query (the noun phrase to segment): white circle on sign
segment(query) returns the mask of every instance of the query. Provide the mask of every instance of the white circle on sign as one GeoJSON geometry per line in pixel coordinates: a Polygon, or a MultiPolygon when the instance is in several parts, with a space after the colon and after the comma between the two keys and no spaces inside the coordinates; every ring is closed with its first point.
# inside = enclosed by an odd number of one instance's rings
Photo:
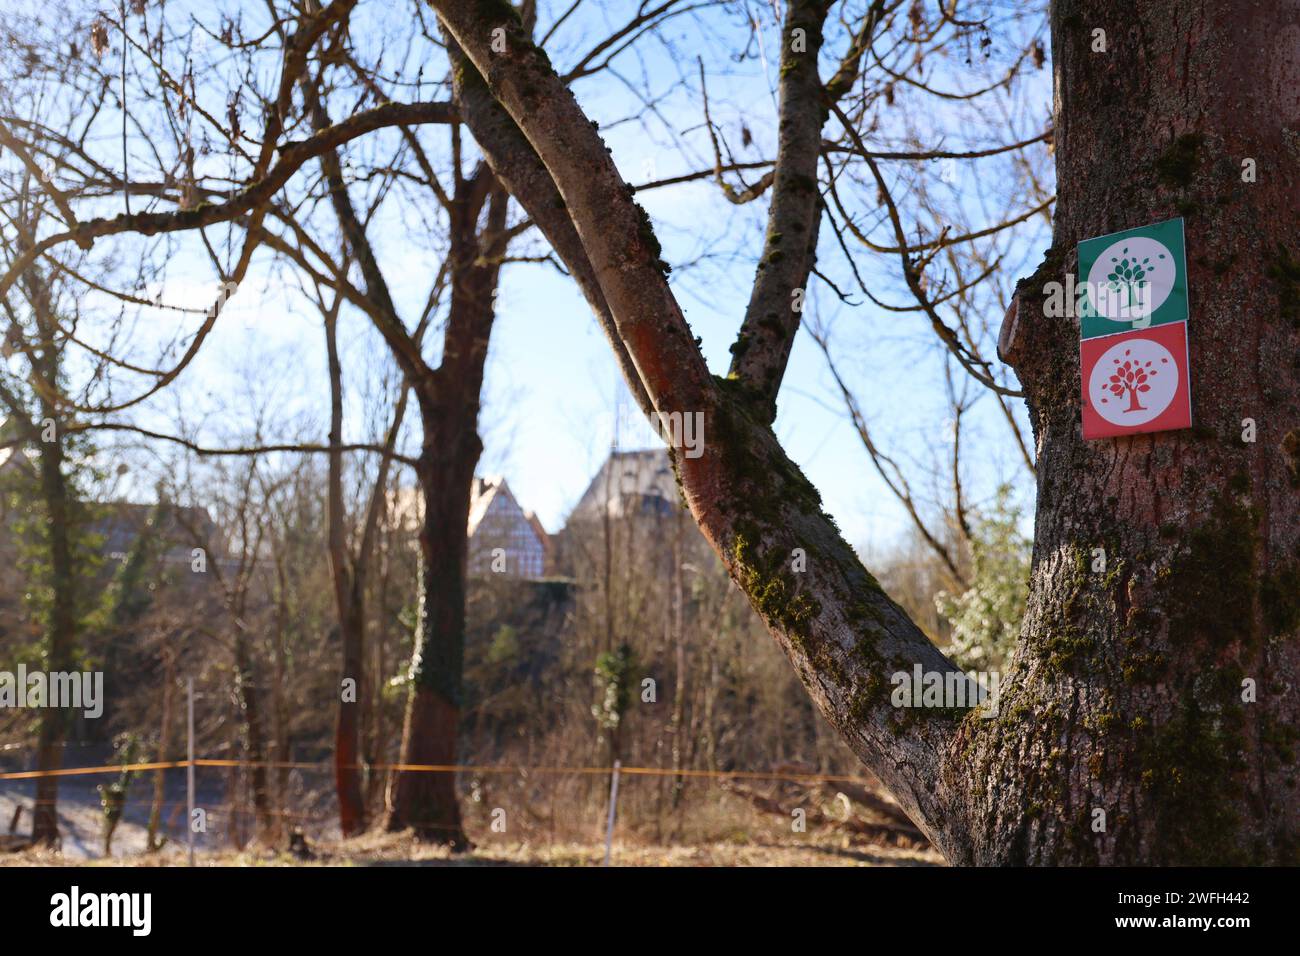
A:
{"type": "Polygon", "coordinates": [[[1118,322],[1132,322],[1152,315],[1169,297],[1176,279],[1176,267],[1172,252],[1157,240],[1142,236],[1134,236],[1114,243],[1105,249],[1092,266],[1087,277],[1089,298],[1100,316],[1118,322]]]}
{"type": "Polygon", "coordinates": [[[1089,381],[1088,395],[1095,410],[1110,423],[1123,426],[1138,426],[1153,420],[1169,407],[1177,391],[1179,375],[1177,361],[1164,346],[1152,340],[1137,338],[1118,343],[1103,353],[1092,370],[1089,381]]]}

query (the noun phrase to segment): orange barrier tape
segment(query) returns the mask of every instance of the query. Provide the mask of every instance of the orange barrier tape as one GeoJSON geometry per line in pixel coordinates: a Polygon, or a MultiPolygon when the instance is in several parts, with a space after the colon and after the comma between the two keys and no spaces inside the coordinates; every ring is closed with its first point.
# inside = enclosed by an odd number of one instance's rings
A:
{"type": "MultiPolygon", "coordinates": [[[[620,774],[648,776],[678,776],[686,778],[782,780],[810,782],[873,784],[870,779],[849,775],[781,773],[762,771],[721,771],[651,767],[620,767],[620,774]]],[[[577,767],[478,765],[396,764],[345,765],[344,769],[378,771],[464,773],[570,774],[607,775],[613,772],[613,767],[577,767]]],[[[182,761],[159,762],[0,773],[0,780],[34,779],[39,778],[187,768],[191,761],[182,761]]],[[[258,767],[273,769],[300,769],[328,773],[339,769],[333,764],[281,761],[251,761],[211,758],[197,758],[192,762],[195,767],[225,768],[258,767]]]]}
{"type": "Polygon", "coordinates": [[[117,773],[126,770],[134,771],[175,769],[187,766],[188,761],[174,761],[82,768],[64,768],[46,771],[29,771],[0,773],[0,780],[13,779],[27,779],[96,774],[117,773]]]}

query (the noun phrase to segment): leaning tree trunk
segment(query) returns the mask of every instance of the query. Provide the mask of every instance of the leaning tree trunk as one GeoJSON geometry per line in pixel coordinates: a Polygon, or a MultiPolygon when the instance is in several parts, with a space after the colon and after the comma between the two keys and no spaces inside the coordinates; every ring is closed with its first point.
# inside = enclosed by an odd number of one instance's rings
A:
{"type": "MultiPolygon", "coordinates": [[[[509,117],[509,125],[460,90],[469,122],[501,137],[488,153],[531,216],[547,231],[634,368],[628,377],[659,413],[702,414],[707,447],[701,457],[672,456],[696,521],[787,655],[822,712],[948,859],[963,863],[1294,862],[1300,843],[1295,781],[1300,446],[1295,368],[1300,335],[1300,236],[1295,219],[1299,7],[1212,1],[1195,8],[1170,0],[1059,2],[1052,16],[1057,83],[1058,227],[1052,251],[1036,277],[1021,286],[1001,344],[1025,384],[1038,443],[1039,503],[1029,611],[996,717],[893,706],[889,684],[894,673],[953,669],[861,565],[771,431],[771,403],[782,373],[780,348],[757,344],[771,364],[741,364],[726,381],[711,377],[663,275],[654,236],[595,130],[516,19],[469,0],[432,0],[446,27],[509,117]],[[1077,321],[1044,317],[1042,285],[1074,268],[1075,241],[1181,214],[1186,217],[1193,298],[1191,368],[1196,430],[1086,442],[1081,440],[1077,321]],[[554,183],[507,175],[504,158],[533,152],[554,183]],[[546,223],[554,207],[569,215],[581,242],[546,223]],[[1258,165],[1258,183],[1241,180],[1246,157],[1258,165]],[[1106,31],[1108,53],[1091,52],[1098,29],[1106,31]],[[1242,441],[1245,418],[1254,421],[1256,441],[1242,441]],[[505,51],[490,46],[496,28],[505,30],[505,51]],[[1106,551],[1105,570],[1092,571],[1096,548],[1106,551]],[[807,570],[791,567],[796,548],[807,570]]],[[[818,129],[806,129],[816,59],[783,55],[781,142],[774,188],[795,216],[797,193],[816,200],[798,166],[819,148],[818,129]]],[[[786,28],[818,29],[825,4],[792,3],[786,28]]],[[[789,290],[765,277],[778,316],[789,290]]]]}
{"type": "Polygon", "coordinates": [[[965,832],[953,859],[992,863],[1268,863],[1300,860],[1300,805],[1296,789],[1300,599],[1300,210],[1300,3],[1059,0],[1051,11],[1055,67],[1058,204],[1053,245],[1036,275],[1021,283],[1000,347],[1023,381],[1038,444],[1038,505],[1029,609],[1000,720],[967,724],[944,772],[945,795],[963,808],[965,832]],[[1188,325],[1194,429],[1085,442],[1080,436],[1079,320],[1043,316],[1044,284],[1078,272],[1076,242],[1177,216],[1185,218],[1191,313],[1188,325]]]}

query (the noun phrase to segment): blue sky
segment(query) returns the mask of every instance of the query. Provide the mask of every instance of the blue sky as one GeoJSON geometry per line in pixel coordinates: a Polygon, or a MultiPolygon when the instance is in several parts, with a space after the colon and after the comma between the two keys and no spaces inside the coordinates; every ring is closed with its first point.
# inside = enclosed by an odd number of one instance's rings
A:
{"type": "MultiPolygon", "coordinates": [[[[573,284],[548,264],[518,263],[504,270],[480,424],[486,446],[479,472],[505,475],[523,506],[536,511],[547,528],[556,531],[610,449],[617,411],[630,409],[607,343],[573,284]]],[[[675,88],[680,75],[693,79],[697,54],[707,63],[712,117],[744,161],[772,156],[778,38],[770,5],[749,4],[762,27],[756,44],[738,16],[713,14],[676,21],[666,32],[666,43],[647,42],[610,72],[576,84],[577,99],[600,126],[624,177],[635,183],[708,167],[712,159],[697,91],[675,88]],[[646,122],[618,122],[640,109],[636,90],[654,97],[655,109],[646,122]],[[754,136],[751,148],[739,148],[741,124],[754,136]]],[[[255,407],[263,409],[271,429],[324,438],[328,395],[319,318],[298,291],[262,258],[241,288],[202,354],[176,385],[138,411],[138,420],[153,427],[204,422],[201,434],[214,445],[237,436],[255,407]]],[[[818,281],[812,287],[804,321],[829,324],[838,362],[858,394],[878,443],[902,463],[925,468],[944,451],[946,408],[939,345],[920,314],[890,312],[863,301],[828,230],[823,230],[818,263],[855,302],[845,306],[818,281]]],[[[736,208],[709,180],[639,194],[673,266],[672,284],[713,370],[723,374],[747,299],[764,226],[765,200],[736,208]]],[[[803,331],[795,343],[780,400],[776,430],[787,450],[812,479],[850,541],[870,551],[885,548],[907,530],[907,518],[873,471],[832,386],[821,352],[803,331]]],[[[1011,114],[982,116],[925,102],[903,89],[871,141],[890,149],[915,141],[957,150],[1009,142],[1041,130],[1050,108],[1050,69],[1028,73],[1002,108],[1011,114]]],[[[400,309],[412,324],[440,262],[435,244],[425,240],[412,210],[390,202],[371,231],[400,309]]],[[[967,419],[965,477],[976,501],[990,497],[998,482],[1019,477],[1022,502],[1033,496],[1005,427],[987,395],[967,419]]],[[[382,345],[362,315],[346,313],[341,327],[348,385],[349,439],[369,440],[381,371],[388,363],[382,345]]],[[[1012,209],[1019,202],[1003,165],[983,161],[956,169],[948,207],[977,228],[996,220],[985,192],[1012,209]]],[[[161,291],[169,301],[206,305],[216,283],[194,237],[178,238],[161,291]]],[[[551,58],[562,67],[632,6],[622,2],[591,6],[557,36],[551,58]]],[[[1003,237],[1005,283],[1033,269],[1048,241],[1045,220],[1038,218],[1003,237]]],[[[1001,70],[1000,60],[964,62],[965,50],[942,52],[927,79],[957,89],[975,89],[1001,70]]],[[[874,296],[905,305],[897,256],[875,254],[859,246],[853,254],[874,296]]],[[[137,343],[174,334],[174,313],[138,319],[137,343]]],[[[404,11],[363,4],[360,16],[401,20],[404,11]]],[[[868,190],[845,190],[850,201],[875,214],[868,190]]],[[[909,171],[893,164],[901,203],[907,201],[909,171]]],[[[622,448],[652,445],[648,430],[638,438],[623,431],[622,448]]],[[[542,251],[535,236],[511,248],[515,255],[542,251]]],[[[211,111],[222,112],[223,91],[212,91],[211,111]]],[[[822,75],[829,75],[834,50],[823,54],[822,75]]],[[[1033,17],[1012,26],[1022,33],[1038,24],[1033,17]]],[[[982,316],[995,334],[1000,314],[982,316]]],[[[924,471],[912,471],[924,494],[924,471]]],[[[225,230],[208,234],[220,246],[225,230]]]]}

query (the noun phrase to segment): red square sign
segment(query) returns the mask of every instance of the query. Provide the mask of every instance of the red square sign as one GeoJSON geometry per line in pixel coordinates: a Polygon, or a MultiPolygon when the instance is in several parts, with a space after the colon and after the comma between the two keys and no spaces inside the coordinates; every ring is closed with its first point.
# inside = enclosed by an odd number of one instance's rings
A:
{"type": "Polygon", "coordinates": [[[1191,416],[1186,322],[1178,322],[1080,341],[1083,437],[1087,439],[1187,428],[1191,426],[1191,416]]]}

